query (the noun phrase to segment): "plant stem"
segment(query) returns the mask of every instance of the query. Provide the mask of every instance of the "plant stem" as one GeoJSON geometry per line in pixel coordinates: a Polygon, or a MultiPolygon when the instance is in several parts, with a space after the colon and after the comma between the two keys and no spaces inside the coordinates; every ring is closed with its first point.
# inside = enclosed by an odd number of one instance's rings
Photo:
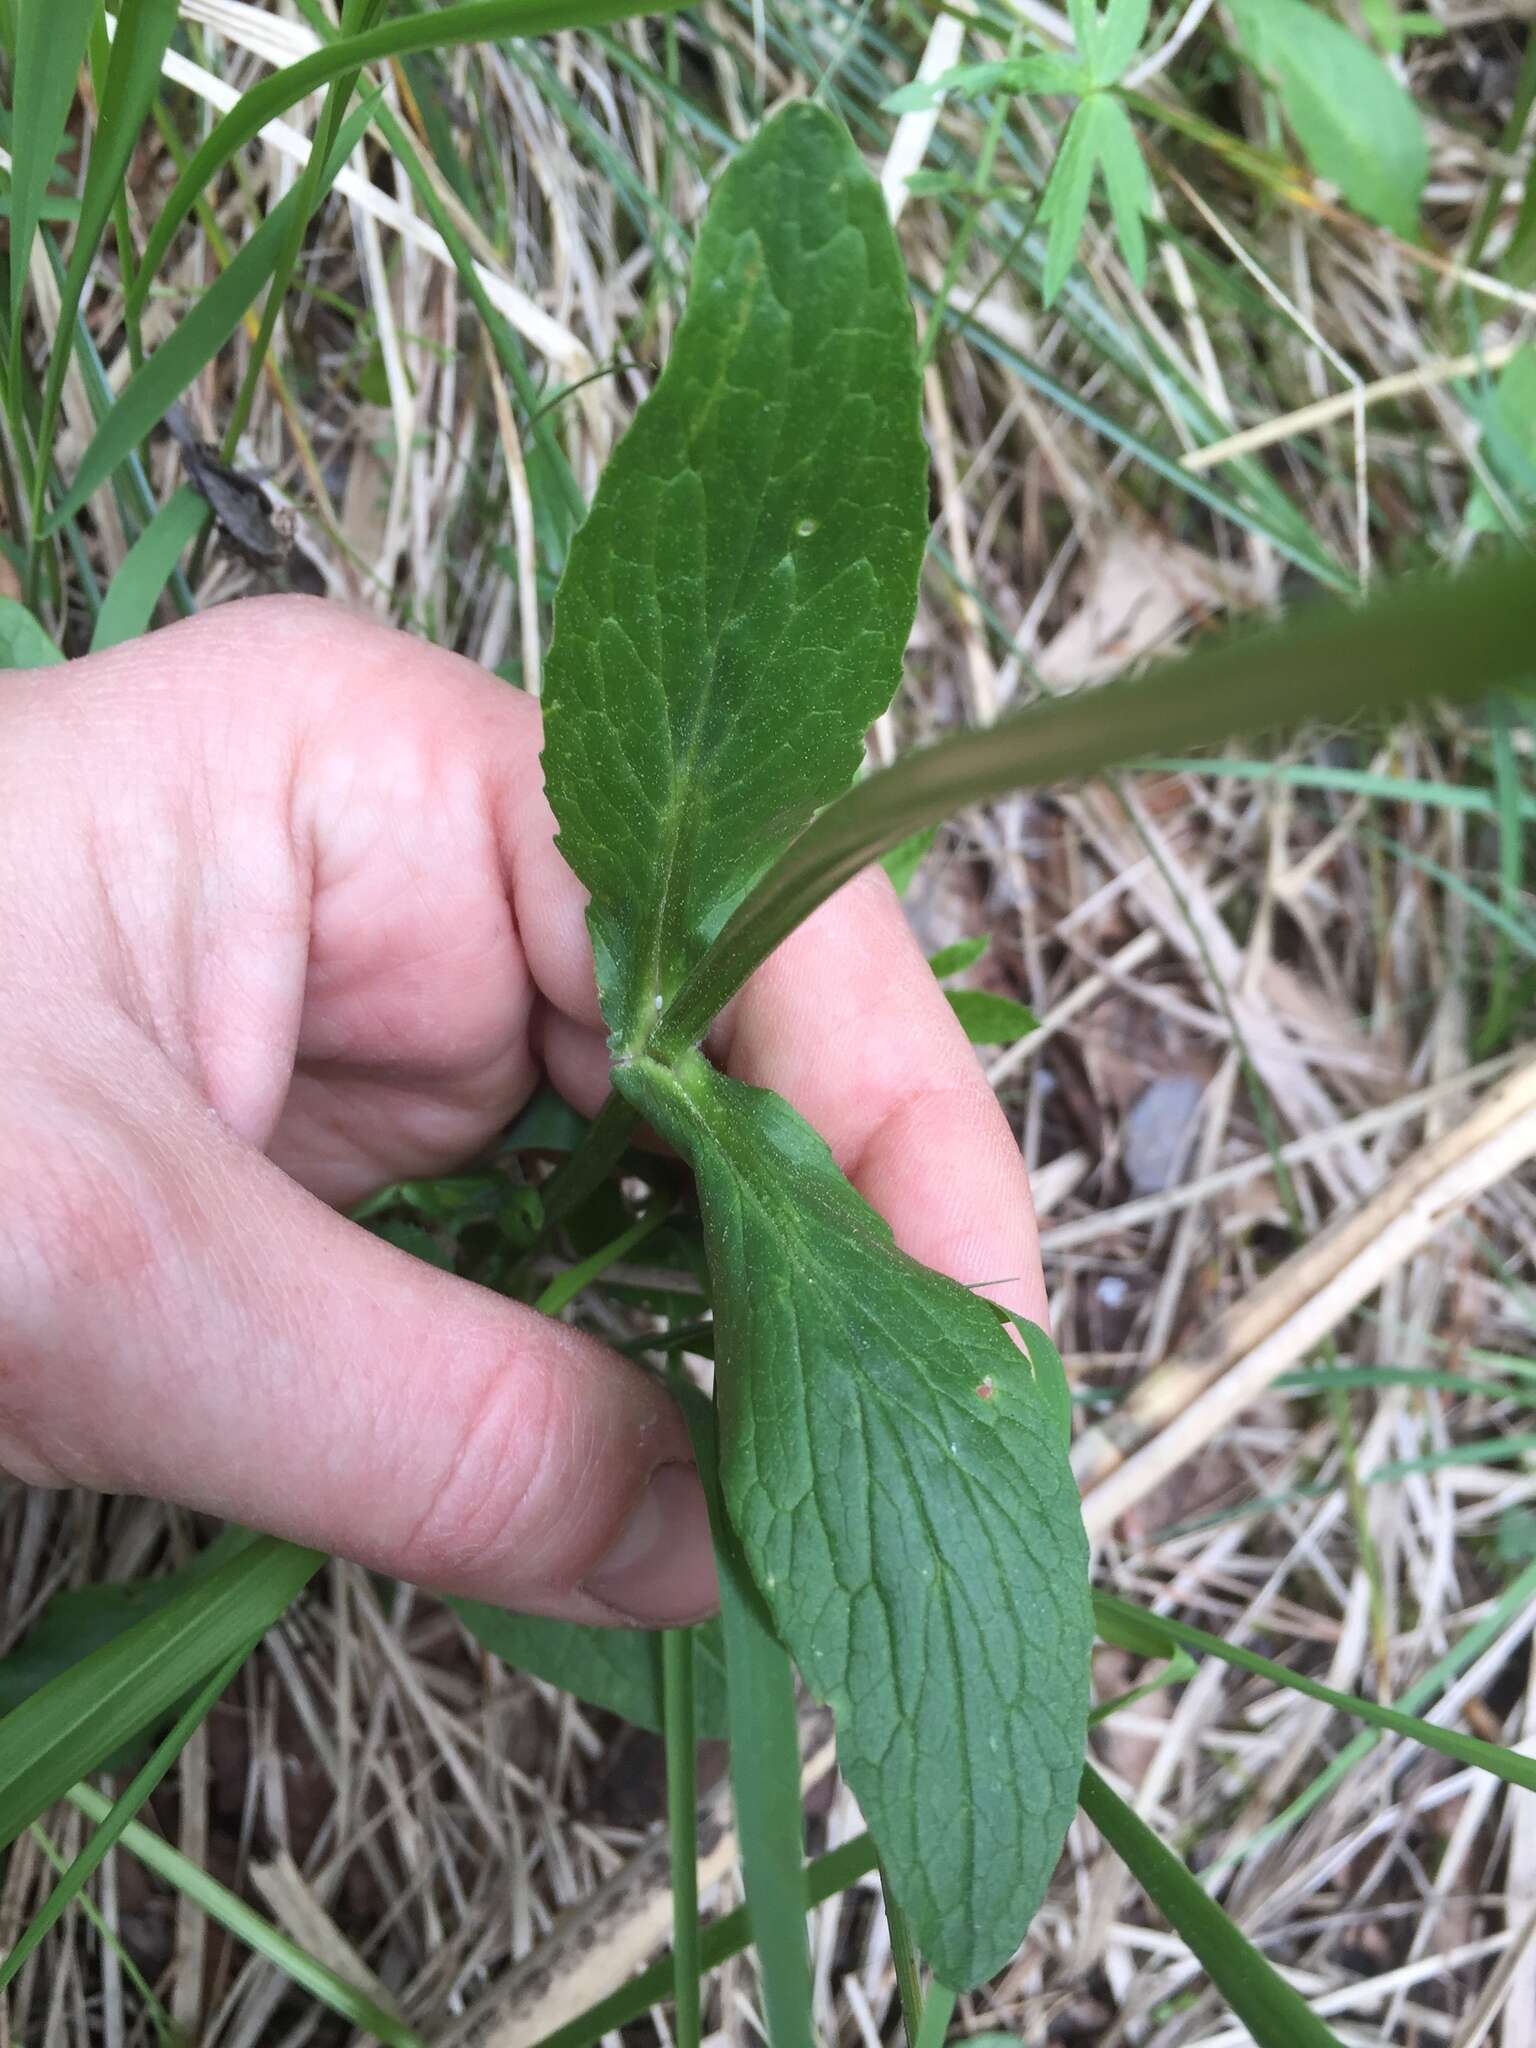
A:
{"type": "Polygon", "coordinates": [[[556,1276],[535,1301],[534,1306],[539,1313],[551,1316],[557,1315],[609,1267],[650,1237],[666,1220],[672,1207],[669,1194],[653,1202],[630,1227],[583,1261],[556,1276]]]}
{"type": "Polygon", "coordinates": [[[906,2038],[909,2048],[919,2048],[924,2006],[918,1952],[908,1918],[895,1897],[882,1861],[880,1868],[881,1884],[906,2038]]]}
{"type": "Polygon", "coordinates": [[[604,1182],[621,1157],[630,1137],[641,1118],[618,1094],[611,1094],[576,1148],[543,1187],[546,1236],[604,1182]]]}
{"type": "Polygon", "coordinates": [[[693,1631],[688,1628],[666,1631],[662,1641],[667,1799],[674,1923],[673,1958],[675,2048],[700,2048],[701,2016],[696,1817],[697,1786],[694,1711],[693,1631]]]}
{"type": "Polygon", "coordinates": [[[931,1984],[924,2006],[915,2048],[942,2048],[958,1995],[954,1990],[935,1982],[931,1984]]]}

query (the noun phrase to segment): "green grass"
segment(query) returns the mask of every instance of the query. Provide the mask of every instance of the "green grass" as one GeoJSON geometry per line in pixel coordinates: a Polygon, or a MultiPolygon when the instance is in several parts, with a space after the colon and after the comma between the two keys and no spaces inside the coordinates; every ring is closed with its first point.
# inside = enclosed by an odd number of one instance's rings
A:
{"type": "MultiPolygon", "coordinates": [[[[1364,501],[1347,421],[1196,473],[1181,457],[1242,425],[1303,409],[1342,359],[1363,379],[1502,338],[1503,170],[1519,153],[1535,75],[1528,53],[1506,106],[1442,109],[1431,49],[1411,48],[1407,74],[1427,113],[1465,139],[1472,168],[1415,257],[1310,181],[1295,140],[1216,14],[1171,67],[1128,101],[1158,195],[1145,284],[1091,216],[1080,257],[1046,310],[1049,233],[1037,210],[1071,105],[993,93],[943,111],[924,160],[938,187],[909,201],[905,239],[930,362],[960,444],[967,569],[942,519],[931,536],[923,623],[897,722],[905,741],[960,723],[978,665],[1008,678],[1015,707],[1049,696],[1041,661],[1079,602],[1072,582],[1109,532],[1151,532],[1230,573],[1235,612],[1285,597],[1302,621],[1275,642],[1276,704],[1332,724],[1373,708],[1365,726],[1213,761],[1168,752],[1257,726],[1252,668],[1232,669],[1230,716],[1190,723],[1187,688],[1222,672],[1200,614],[1175,629],[1196,659],[1160,669],[1139,698],[1075,699],[983,742],[962,737],[886,782],[870,781],[819,829],[829,858],[749,934],[680,1022],[685,1034],[826,885],[917,824],[909,788],[928,776],[933,819],[1030,779],[1147,755],[1189,792],[1188,824],[1238,884],[1222,913],[1247,939],[1265,896],[1264,850],[1343,835],[1340,860],[1277,913],[1286,967],[1306,971],[1324,888],[1351,913],[1335,990],[1380,1039],[1404,1033],[1454,986],[1469,1058],[1518,1043],[1529,1030],[1533,781],[1525,697],[1488,701],[1470,648],[1500,599],[1463,626],[1431,608],[1384,656],[1367,611],[1325,675],[1305,606],[1372,580],[1501,551],[1464,522],[1471,489],[1489,481],[1517,529],[1529,514],[1514,466],[1479,449],[1485,394],[1463,386],[1373,411],[1364,501]],[[1427,672],[1467,705],[1390,719],[1427,672]],[[1393,290],[1353,317],[1368,263],[1392,264],[1393,290]],[[1443,289],[1429,257],[1470,268],[1443,289]]],[[[385,275],[420,317],[404,350],[453,366],[465,460],[435,462],[443,419],[423,413],[417,450],[375,425],[381,471],[402,470],[439,564],[428,574],[402,548],[375,578],[371,516],[329,529],[336,573],[413,629],[510,666],[492,595],[512,568],[513,513],[478,336],[486,333],[521,436],[536,546],[535,630],[540,631],[607,439],[667,350],[696,229],[700,186],[787,85],[817,90],[878,165],[892,132],[881,102],[911,76],[936,17],[916,0],[851,10],[820,0],[653,20],[638,39],[605,0],[501,0],[302,11],[326,47],[249,90],[225,117],[159,78],[165,44],[219,76],[237,67],[224,39],[150,0],[107,43],[91,0],[28,9],[6,28],[10,258],[0,349],[5,557],[41,631],[72,655],[118,644],[239,577],[200,500],[169,471],[158,429],[169,402],[193,390],[229,460],[277,470],[274,489],[327,524],[312,487],[348,450],[337,424],[377,400],[378,324],[332,181],[358,146],[382,189],[397,176],[448,248],[431,277],[462,294],[452,329],[428,333],[430,300],[391,241],[385,275]],[[497,308],[478,263],[559,305],[599,366],[583,391],[497,308]],[[320,144],[288,198],[270,205],[258,129],[324,87],[320,144]],[[32,276],[53,280],[62,309],[51,348],[32,276]],[[73,109],[82,65],[92,72],[94,114],[73,109]]],[[[68,1934],[67,1903],[108,1848],[139,1858],[314,1998],[387,2040],[417,2039],[133,1817],[237,1663],[316,1566],[306,1555],[259,1544],[0,1722],[0,1819],[10,1841],[66,1796],[102,1826],[5,1968],[68,1934]],[[128,1736],[160,1740],[118,1803],[82,1783],[128,1736]]],[[[804,1865],[790,1667],[737,1608],[736,1740],[747,1758],[777,1750],[780,1769],[742,1782],[742,1833],[768,2014],[788,2048],[810,2006],[804,1899],[870,1869],[867,1844],[804,1865]]],[[[560,1276],[535,1284],[529,1242],[481,1217],[451,1225],[406,1194],[389,1213],[445,1263],[605,1327],[655,1301],[704,1349],[688,1245],[669,1185],[650,1206],[608,1214],[560,1276]],[[676,1272],[676,1294],[611,1276],[641,1258],[676,1272]]],[[[1356,1438],[1380,1435],[1359,1483],[1378,1492],[1526,1463],[1533,1439],[1488,1420],[1487,1403],[1526,1398],[1453,1360],[1440,1372],[1387,1363],[1293,1375],[1288,1393],[1343,1399],[1356,1438]],[[1395,1401],[1444,1397],[1444,1432],[1408,1447],[1395,1401]]],[[[1161,1901],[1261,2040],[1310,2028],[1159,1843],[1092,1777],[1089,1812],[1161,1901]]],[[[1502,1579],[1474,1541],[1454,1545],[1474,1624],[1437,1648],[1435,1626],[1379,1678],[1407,1716],[1501,1638],[1534,1595],[1529,1572],[1502,1579]]],[[[1344,1801],[1378,1732],[1360,1737],[1237,1837],[1221,1818],[1231,1785],[1213,1771],[1192,1805],[1219,1867],[1276,1853],[1321,1804],[1344,1801]]],[[[661,1967],[550,2038],[568,2048],[636,2018],[678,1981],[661,1967]]],[[[747,1940],[740,1913],[696,1932],[685,1886],[675,1968],[690,1983],[747,1940]]],[[[553,1217],[575,1214],[622,1150],[628,1119],[612,1115],[550,1200],[553,1217]]],[[[1527,1303],[1474,1248],[1490,1350],[1528,1341],[1527,1303]]],[[[1284,1550],[1315,1496],[1253,1483],[1249,1518],[1284,1550]]],[[[968,32],[969,57],[1017,52],[1019,16],[984,0],[968,32]]],[[[673,1720],[674,1827],[686,1843],[692,1742],[673,1720]]],[[[1297,1605],[1332,1608],[1297,1541],[1281,1575],[1297,1605]]],[[[667,1646],[667,1697],[691,1700],[686,1638],[667,1646]]],[[[935,1990],[917,2027],[921,2048],[939,2048],[950,2007],[935,1990]]],[[[1526,1280],[1517,1234],[1504,1214],[1499,1259],[1526,1280]]],[[[1247,1672],[1281,1688],[1299,1674],[1251,1657],[1247,1672]]],[[[1064,1349],[1100,1350],[1086,1311],[1064,1349]]],[[[701,2024],[685,1997],[676,2035],[686,2048],[701,2024]]],[[[1342,1582],[1361,1562],[1352,1549],[1328,1552],[1342,1582]]]]}

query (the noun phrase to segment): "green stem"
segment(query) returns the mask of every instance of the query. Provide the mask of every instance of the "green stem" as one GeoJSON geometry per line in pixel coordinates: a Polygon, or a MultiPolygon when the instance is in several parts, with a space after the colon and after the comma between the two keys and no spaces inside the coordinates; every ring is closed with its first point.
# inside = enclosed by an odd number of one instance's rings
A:
{"type": "Polygon", "coordinates": [[[556,1276],[533,1304],[540,1314],[555,1316],[608,1269],[656,1232],[666,1220],[671,1210],[671,1199],[669,1195],[652,1203],[633,1225],[584,1260],[556,1276]]]}
{"type": "Polygon", "coordinates": [[[882,1861],[880,1868],[880,1877],[905,2032],[908,2048],[918,2048],[925,2011],[918,1951],[907,1915],[896,1899],[882,1861]]]}
{"type": "Polygon", "coordinates": [[[698,2048],[701,2040],[700,1960],[698,1911],[697,1784],[694,1710],[693,1631],[686,1628],[666,1631],[662,1640],[667,1799],[674,1923],[673,1968],[676,2048],[698,2048]]]}
{"type": "MultiPolygon", "coordinates": [[[[664,1957],[621,1988],[544,2038],[536,2048],[591,2048],[604,2037],[640,2019],[668,1996],[672,1979],[672,1958],[664,1957]]],[[[804,1872],[804,1906],[807,1911],[847,1889],[878,1866],[873,1842],[866,1832],[807,1865],[804,1872]]],[[[700,1932],[699,1961],[701,1971],[713,1971],[751,1945],[752,1932],[747,1907],[738,1907],[700,1932]]]]}
{"type": "Polygon", "coordinates": [[[957,1993],[951,1988],[935,1982],[930,1984],[928,1995],[923,2007],[921,2021],[915,2048],[942,2048],[957,1999],[957,1993]]]}
{"type": "Polygon", "coordinates": [[[8,1986],[131,1823],[249,1655],[254,1643],[241,1648],[223,1663],[196,1694],[112,1806],[109,1813],[80,1850],[0,1966],[0,1990],[8,1986]]]}
{"type": "Polygon", "coordinates": [[[596,1119],[588,1128],[580,1142],[543,1187],[545,1235],[561,1223],[606,1180],[619,1161],[640,1119],[638,1113],[616,1093],[610,1095],[596,1119]]]}

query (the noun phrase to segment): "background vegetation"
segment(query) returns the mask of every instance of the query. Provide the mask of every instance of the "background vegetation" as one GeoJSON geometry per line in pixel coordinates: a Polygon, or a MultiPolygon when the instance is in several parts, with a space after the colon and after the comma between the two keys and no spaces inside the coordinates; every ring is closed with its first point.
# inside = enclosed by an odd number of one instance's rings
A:
{"type": "MultiPolygon", "coordinates": [[[[729,5],[528,41],[495,26],[448,50],[413,7],[418,47],[382,54],[356,99],[304,97],[217,167],[181,225],[164,207],[219,112],[334,34],[328,10],[205,0],[143,8],[138,40],[112,48],[87,5],[10,0],[11,83],[29,50],[54,98],[8,95],[9,213],[42,223],[8,297],[5,590],[69,653],[255,588],[314,588],[462,650],[534,691],[565,534],[608,451],[667,352],[709,175],[784,94],[819,91],[885,173],[924,325],[935,519],[918,634],[875,757],[1199,641],[1217,624],[1512,545],[1536,503],[1536,220],[1528,127],[1536,76],[1528,9],[1458,0],[1409,16],[1383,0],[1120,6],[1079,65],[1074,21],[1040,3],[729,5]],[[108,228],[89,275],[71,259],[95,211],[108,228]],[[57,102],[55,167],[29,147],[57,102]],[[330,197],[304,164],[347,156],[330,197]]],[[[1514,701],[998,803],[943,831],[907,886],[914,925],[955,970],[1036,1177],[1057,1332],[1080,1403],[1077,1455],[1100,1584],[1325,1680],[1507,1744],[1536,1738],[1531,1294],[1536,1075],[1520,1051],[1536,946],[1526,874],[1535,790],[1523,707],[1514,701]]],[[[306,1956],[442,2043],[533,2042],[623,1982],[669,1933],[658,1747],[485,1656],[440,1604],[334,1564],[193,1737],[152,1807],[169,1854],[133,1836],[9,1989],[16,2041],[348,2040],[306,1956]]],[[[1345,2040],[1536,2041],[1536,1811],[1497,1782],[1395,1741],[1372,1746],[1324,1705],[1211,1661],[1107,1723],[1098,1761],[1345,2040]]],[[[1048,1905],[1011,1970],[956,2012],[957,2033],[1145,2044],[1241,2039],[1124,1870],[1080,1822],[1048,1905]]],[[[202,1533],[160,1506],[12,1492],[0,1508],[0,1687],[12,1700],[149,1595],[80,1590],[184,1569],[202,1533]]],[[[895,1979],[883,1917],[858,1889],[817,1909],[817,2015],[828,2040],[891,2038],[895,1979]]],[[[26,1926],[84,1825],[70,1807],[18,1841],[0,1882],[0,1949],[26,1926]]],[[[484,1212],[438,1193],[402,1199],[373,1220],[439,1257],[483,1261],[484,1212]]],[[[625,1339],[665,1263],[653,1242],[580,1303],[593,1325],[625,1339]]],[[[806,1726],[816,1850],[858,1827],[817,1724],[806,1726]]],[[[707,2025],[752,2038],[756,1983],[744,1960],[713,1979],[707,2025]]],[[[730,1824],[720,1805],[703,1877],[729,1905],[730,1824]]],[[[1099,1658],[1100,1693],[1121,1693],[1142,1667],[1121,1651],[1099,1658]]],[[[13,660],[47,652],[10,608],[13,660]]]]}

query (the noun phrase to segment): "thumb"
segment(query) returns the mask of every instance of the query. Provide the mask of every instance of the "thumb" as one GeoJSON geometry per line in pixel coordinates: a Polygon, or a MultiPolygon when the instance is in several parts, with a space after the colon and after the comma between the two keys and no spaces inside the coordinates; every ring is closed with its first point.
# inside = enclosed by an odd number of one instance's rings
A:
{"type": "Polygon", "coordinates": [[[153,1494],[315,1546],[433,1588],[577,1621],[678,1624],[714,1609],[715,1579],[705,1508],[680,1411],[657,1384],[591,1338],[405,1255],[338,1216],[225,1130],[177,1076],[151,1058],[130,1087],[72,1083],[9,1124],[0,1156],[0,1463],[24,1481],[153,1494]]]}

